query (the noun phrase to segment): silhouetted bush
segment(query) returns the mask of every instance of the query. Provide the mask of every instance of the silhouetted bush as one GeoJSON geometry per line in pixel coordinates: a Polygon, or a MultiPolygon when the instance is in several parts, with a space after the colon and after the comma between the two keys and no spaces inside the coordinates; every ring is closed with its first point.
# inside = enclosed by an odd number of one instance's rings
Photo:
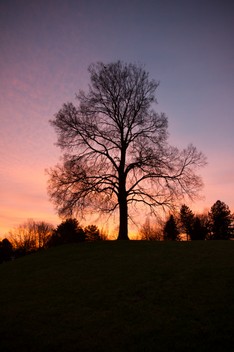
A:
{"type": "Polygon", "coordinates": [[[0,242],[0,263],[11,260],[11,259],[13,255],[13,247],[10,241],[6,238],[0,242]]]}

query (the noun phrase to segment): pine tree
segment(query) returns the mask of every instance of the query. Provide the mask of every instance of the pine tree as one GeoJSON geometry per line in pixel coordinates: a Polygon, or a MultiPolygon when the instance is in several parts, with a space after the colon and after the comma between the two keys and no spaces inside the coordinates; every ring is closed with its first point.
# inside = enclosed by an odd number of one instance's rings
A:
{"type": "Polygon", "coordinates": [[[228,206],[223,202],[219,200],[211,207],[211,211],[209,212],[210,228],[210,239],[219,240],[227,240],[231,238],[233,233],[233,216],[228,206]]]}
{"type": "Polygon", "coordinates": [[[186,233],[187,237],[187,241],[188,239],[189,235],[190,237],[191,238],[193,230],[194,219],[194,215],[192,211],[188,206],[184,205],[182,205],[180,211],[180,222],[181,220],[182,230],[186,233]]]}
{"type": "Polygon", "coordinates": [[[173,215],[170,215],[170,216],[166,223],[165,224],[163,231],[164,235],[164,240],[166,240],[179,241],[180,239],[179,232],[175,219],[173,215]]]}

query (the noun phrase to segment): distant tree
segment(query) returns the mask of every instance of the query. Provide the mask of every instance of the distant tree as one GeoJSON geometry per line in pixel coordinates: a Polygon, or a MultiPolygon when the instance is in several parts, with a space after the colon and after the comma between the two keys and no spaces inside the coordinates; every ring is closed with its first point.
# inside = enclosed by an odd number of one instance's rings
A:
{"type": "Polygon", "coordinates": [[[81,226],[79,224],[78,220],[74,218],[69,218],[62,222],[54,231],[48,244],[50,246],[54,246],[68,243],[72,243],[81,242],[85,240],[85,233],[81,226]]]}
{"type": "Polygon", "coordinates": [[[46,248],[49,240],[52,235],[54,228],[52,224],[42,221],[40,221],[35,223],[36,228],[37,240],[37,248],[39,249],[46,248]]]}
{"type": "Polygon", "coordinates": [[[197,215],[197,216],[199,219],[202,227],[203,227],[206,234],[205,240],[206,239],[208,239],[210,231],[210,221],[208,212],[208,211],[201,214],[197,215]]]}
{"type": "Polygon", "coordinates": [[[170,215],[169,219],[166,222],[163,230],[164,236],[164,240],[166,240],[179,241],[180,239],[179,232],[175,219],[173,215],[170,215]]]}
{"type": "Polygon", "coordinates": [[[150,222],[149,218],[146,218],[145,222],[141,227],[139,233],[141,240],[145,240],[156,241],[156,240],[160,241],[162,238],[162,231],[159,227],[153,226],[150,222]]]}
{"type": "Polygon", "coordinates": [[[195,216],[193,220],[193,224],[192,229],[190,235],[191,240],[205,240],[207,236],[208,232],[208,230],[207,226],[204,225],[201,220],[198,216],[195,216]]]}
{"type": "Polygon", "coordinates": [[[210,228],[210,236],[209,238],[213,240],[228,240],[232,237],[233,233],[233,216],[228,206],[223,202],[219,200],[211,207],[211,211],[209,212],[210,228]]]}
{"type": "Polygon", "coordinates": [[[17,255],[24,255],[28,253],[37,249],[36,244],[37,240],[36,238],[36,234],[35,230],[34,223],[32,220],[28,220],[28,221],[18,226],[13,230],[9,232],[9,237],[12,244],[14,248],[17,252],[17,255]]]}
{"type": "Polygon", "coordinates": [[[46,247],[48,240],[51,235],[54,227],[50,224],[42,221],[34,221],[33,219],[29,219],[24,223],[20,225],[13,230],[9,234],[9,238],[15,250],[17,250],[18,255],[23,255],[36,250],[46,247]]]}
{"type": "Polygon", "coordinates": [[[187,241],[189,236],[190,238],[191,236],[193,231],[194,219],[194,215],[192,211],[188,206],[184,205],[182,205],[180,210],[180,214],[179,214],[181,225],[182,231],[184,231],[185,232],[187,236],[187,241]]]}
{"type": "Polygon", "coordinates": [[[168,144],[167,119],[163,113],[159,114],[152,110],[152,104],[156,103],[155,92],[160,83],[149,79],[149,75],[142,67],[118,61],[110,64],[98,63],[90,66],[89,71],[91,80],[88,93],[82,91],[76,96],[79,103],[77,107],[70,103],[64,104],[62,108],[56,115],[52,123],[58,135],[58,146],[65,152],[63,162],[50,170],[49,194],[60,215],[70,216],[87,211],[98,211],[110,213],[118,208],[119,212],[119,227],[118,240],[124,240],[128,239],[129,206],[140,204],[150,207],[152,213],[159,207],[171,207],[180,199],[187,195],[191,197],[196,196],[202,185],[201,178],[195,174],[195,169],[205,165],[205,157],[192,145],[181,151],[168,144]]]}
{"type": "Polygon", "coordinates": [[[9,240],[6,238],[1,241],[0,242],[0,263],[10,260],[13,255],[13,247],[9,240]]]}
{"type": "Polygon", "coordinates": [[[86,239],[88,241],[94,241],[101,240],[101,235],[99,230],[97,226],[95,225],[89,225],[87,226],[86,226],[84,230],[86,239]]]}

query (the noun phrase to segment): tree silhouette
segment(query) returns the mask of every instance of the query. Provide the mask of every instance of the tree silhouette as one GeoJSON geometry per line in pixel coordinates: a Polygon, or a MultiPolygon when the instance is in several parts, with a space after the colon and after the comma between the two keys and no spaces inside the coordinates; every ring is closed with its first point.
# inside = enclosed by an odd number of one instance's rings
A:
{"type": "Polygon", "coordinates": [[[164,235],[164,239],[166,240],[179,241],[180,239],[179,232],[175,219],[173,215],[170,215],[169,219],[166,222],[163,231],[164,235]]]}
{"type": "Polygon", "coordinates": [[[54,226],[49,223],[42,221],[37,221],[39,222],[35,222],[37,237],[37,248],[39,249],[46,248],[49,240],[51,236],[54,229],[53,227],[54,226]]]}
{"type": "Polygon", "coordinates": [[[209,212],[210,228],[210,239],[219,240],[227,240],[231,238],[233,234],[233,216],[228,206],[223,202],[219,200],[218,199],[211,208],[211,211],[209,212]]]}
{"type": "Polygon", "coordinates": [[[64,151],[63,162],[48,171],[50,176],[48,192],[60,215],[69,216],[87,211],[97,211],[109,213],[119,209],[119,228],[118,239],[128,239],[128,229],[129,205],[135,205],[142,204],[149,207],[152,213],[156,211],[157,207],[170,207],[185,195],[194,197],[202,185],[201,179],[194,172],[195,168],[205,165],[205,157],[191,145],[181,151],[168,144],[167,119],[163,113],[159,114],[152,110],[152,104],[156,103],[155,92],[160,83],[149,79],[149,75],[142,67],[117,61],[106,65],[102,63],[93,64],[89,68],[91,82],[87,93],[80,91],[77,97],[79,103],[77,107],[70,103],[64,104],[51,123],[55,128],[58,135],[58,146],[64,151]]]}
{"type": "Polygon", "coordinates": [[[208,231],[207,227],[203,224],[202,223],[201,219],[197,216],[195,216],[193,220],[193,224],[192,229],[190,235],[191,240],[205,240],[207,235],[208,231]]]}
{"type": "Polygon", "coordinates": [[[141,227],[139,233],[141,240],[158,241],[162,240],[162,230],[159,225],[154,224],[152,225],[149,218],[146,218],[145,222],[144,223],[141,227]]]}
{"type": "Polygon", "coordinates": [[[182,230],[186,233],[187,237],[187,241],[189,235],[191,237],[193,229],[194,221],[194,215],[192,211],[188,206],[184,205],[182,205],[180,211],[180,221],[182,225],[182,230]]]}
{"type": "Polygon", "coordinates": [[[53,230],[53,226],[47,222],[41,221],[34,221],[33,219],[29,219],[24,223],[19,225],[13,230],[9,232],[9,237],[14,248],[17,252],[17,256],[25,255],[26,254],[46,247],[53,230]]]}
{"type": "Polygon", "coordinates": [[[86,239],[88,241],[94,241],[101,240],[101,237],[100,232],[97,226],[95,225],[89,225],[87,226],[86,226],[84,230],[86,239]]]}
{"type": "Polygon", "coordinates": [[[70,243],[81,242],[85,240],[85,235],[84,231],[77,220],[78,219],[70,218],[64,221],[59,225],[57,227],[54,231],[54,232],[49,241],[49,247],[53,246],[70,243]]]}

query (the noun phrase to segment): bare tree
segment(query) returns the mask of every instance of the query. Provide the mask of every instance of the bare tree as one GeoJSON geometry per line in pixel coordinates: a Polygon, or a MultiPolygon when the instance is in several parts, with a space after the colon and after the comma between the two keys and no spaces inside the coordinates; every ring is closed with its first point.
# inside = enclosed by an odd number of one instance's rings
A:
{"type": "Polygon", "coordinates": [[[35,222],[34,226],[35,226],[36,235],[37,241],[36,240],[37,246],[37,248],[40,249],[45,248],[47,245],[48,241],[52,234],[54,229],[53,225],[52,225],[49,223],[42,221],[37,221],[39,222],[35,222]]]}
{"type": "Polygon", "coordinates": [[[64,152],[63,161],[49,171],[50,179],[48,188],[50,196],[60,215],[70,216],[74,213],[81,213],[85,211],[98,211],[110,213],[118,208],[119,212],[119,228],[118,239],[128,239],[128,205],[144,204],[154,212],[158,206],[163,207],[170,207],[185,195],[191,197],[195,196],[202,185],[202,181],[194,172],[196,168],[205,165],[205,157],[190,144],[187,149],[180,151],[167,143],[167,118],[163,113],[159,114],[152,110],[151,105],[156,102],[155,93],[159,83],[150,79],[148,74],[143,67],[119,62],[106,65],[102,63],[93,64],[89,68],[91,82],[87,93],[80,91],[77,97],[79,103],[77,107],[70,103],[64,104],[51,123],[55,128],[58,135],[58,145],[64,152]]]}
{"type": "Polygon", "coordinates": [[[139,233],[141,240],[155,241],[159,241],[163,239],[163,230],[161,225],[155,223],[152,225],[149,218],[146,218],[145,222],[144,223],[141,227],[139,233]]]}
{"type": "Polygon", "coordinates": [[[15,249],[21,250],[25,253],[36,250],[46,247],[48,239],[52,235],[53,227],[52,225],[43,221],[34,221],[33,219],[29,219],[24,223],[19,225],[13,230],[9,232],[9,237],[14,248],[15,249]]]}

